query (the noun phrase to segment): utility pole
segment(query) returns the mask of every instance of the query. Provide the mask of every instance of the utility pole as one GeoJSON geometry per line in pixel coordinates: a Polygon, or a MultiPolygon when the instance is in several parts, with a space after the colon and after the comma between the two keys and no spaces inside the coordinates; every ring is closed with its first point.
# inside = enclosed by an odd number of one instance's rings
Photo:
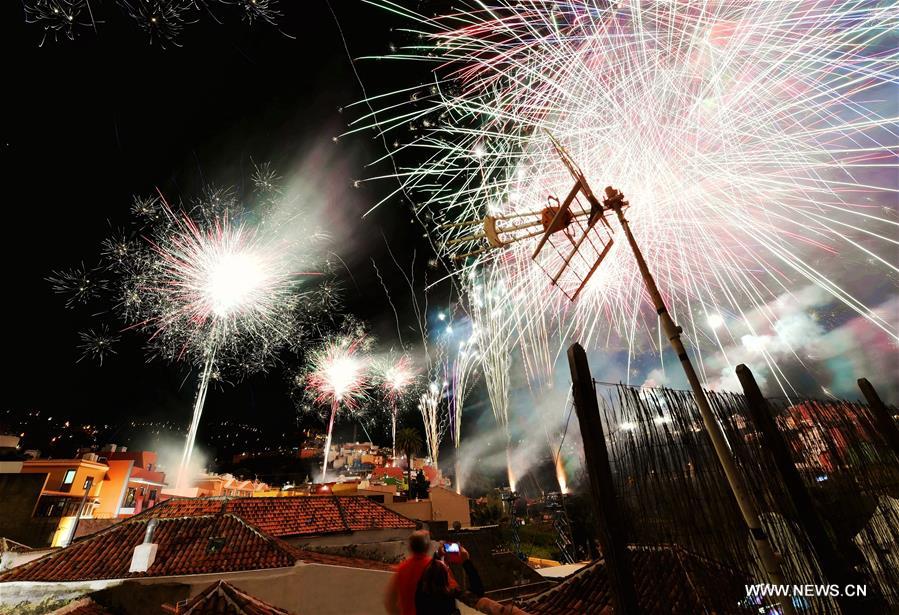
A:
{"type": "MultiPolygon", "coordinates": [[[[663,330],[683,369],[691,388],[705,428],[755,545],[770,583],[777,585],[784,584],[779,561],[761,524],[758,510],[748,495],[746,486],[736,467],[723,432],[712,411],[697,374],[681,339],[682,329],[674,323],[629,226],[623,211],[627,204],[622,193],[610,186],[605,188],[605,197],[602,208],[614,211],[635,257],[643,280],[658,315],[663,330]]],[[[780,606],[784,615],[795,615],[791,597],[786,597],[780,606]]]]}

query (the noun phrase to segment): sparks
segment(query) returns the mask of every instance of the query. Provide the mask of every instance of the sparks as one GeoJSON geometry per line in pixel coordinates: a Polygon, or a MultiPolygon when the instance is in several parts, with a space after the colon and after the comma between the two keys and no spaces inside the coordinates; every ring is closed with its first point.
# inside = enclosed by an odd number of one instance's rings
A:
{"type": "MultiPolygon", "coordinates": [[[[375,111],[359,119],[353,131],[374,127],[394,141],[409,123],[417,129],[390,154],[402,192],[419,195],[417,210],[446,256],[457,258],[460,278],[473,267],[495,264],[521,337],[523,358],[532,378],[547,378],[561,347],[552,340],[578,338],[584,345],[624,345],[629,359],[640,352],[662,353],[655,316],[641,300],[643,287],[615,219],[608,228],[616,242],[573,306],[531,260],[541,231],[531,235],[509,223],[498,238],[483,232],[485,216],[538,222],[541,210],[570,191],[570,177],[547,135],[556,136],[598,190],[611,183],[629,196],[631,226],[665,293],[669,310],[683,323],[707,381],[716,379],[701,360],[716,352],[722,373],[732,367],[728,349],[740,346],[740,337],[775,325],[771,303],[805,286],[818,288],[896,340],[896,326],[866,306],[858,270],[895,276],[896,224],[882,208],[895,200],[895,67],[899,52],[891,35],[899,25],[899,4],[857,0],[845,2],[753,2],[741,1],[516,3],[498,0],[471,4],[451,15],[431,18],[384,3],[413,21],[420,42],[402,51],[400,58],[434,63],[432,83],[366,101],[375,111]],[[407,166],[405,156],[418,153],[426,162],[407,166]]],[[[762,357],[785,393],[790,387],[771,354],[762,357]]],[[[564,289],[581,283],[567,272],[556,284],[564,289]]],[[[590,206],[575,202],[575,213],[590,206]]]]}

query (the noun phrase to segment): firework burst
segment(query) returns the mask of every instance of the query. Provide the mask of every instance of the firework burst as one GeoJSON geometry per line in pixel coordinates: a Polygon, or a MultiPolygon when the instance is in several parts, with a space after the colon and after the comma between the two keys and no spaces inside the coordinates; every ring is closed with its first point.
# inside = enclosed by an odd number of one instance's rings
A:
{"type": "MultiPolygon", "coordinates": [[[[429,18],[386,2],[382,6],[410,18],[417,41],[397,56],[436,65],[432,83],[367,101],[376,111],[358,121],[358,129],[373,128],[398,145],[390,155],[403,192],[415,195],[421,219],[432,219],[431,231],[446,256],[457,258],[461,269],[495,261],[518,323],[525,360],[535,377],[548,377],[559,347],[551,341],[575,338],[592,345],[623,343],[630,353],[662,351],[656,316],[644,307],[642,283],[616,221],[609,221],[614,245],[575,303],[549,289],[550,281],[532,260],[538,237],[513,229],[497,238],[478,230],[487,218],[539,220],[541,211],[571,190],[571,178],[547,134],[556,136],[597,189],[611,183],[628,195],[630,224],[661,285],[670,310],[682,324],[700,358],[714,351],[730,366],[726,350],[776,321],[769,304],[804,284],[816,285],[895,339],[896,327],[864,303],[857,270],[895,276],[896,224],[884,211],[895,201],[896,127],[895,95],[899,4],[858,0],[843,2],[756,2],[739,0],[666,2],[494,2],[472,3],[446,17],[429,18]],[[404,167],[409,153],[427,162],[404,167]]],[[[790,389],[769,353],[760,354],[785,392],[790,389]]],[[[557,286],[576,286],[583,279],[567,279],[564,274],[557,286]]],[[[589,203],[575,203],[571,211],[589,210],[589,203]]]]}
{"type": "Polygon", "coordinates": [[[66,272],[55,272],[48,278],[54,291],[65,294],[68,308],[95,302],[104,304],[99,313],[113,313],[126,323],[112,334],[108,325],[95,326],[80,334],[81,359],[92,358],[100,362],[114,352],[113,347],[123,331],[143,333],[152,356],[191,366],[198,371],[198,388],[181,465],[177,475],[178,487],[184,487],[209,384],[268,370],[279,362],[283,352],[300,350],[309,339],[319,336],[338,297],[320,264],[327,236],[311,231],[315,225],[302,206],[273,188],[277,175],[269,174],[271,192],[256,186],[256,201],[265,203],[263,208],[244,206],[240,194],[230,189],[208,189],[185,210],[171,208],[163,198],[136,198],[132,207],[133,223],[101,243],[102,267],[92,269],[82,266],[66,272]],[[325,300],[320,289],[327,287],[325,300]]]}
{"type": "Polygon", "coordinates": [[[397,417],[401,400],[411,387],[415,385],[418,373],[408,355],[404,354],[398,357],[389,356],[374,363],[374,369],[375,377],[379,383],[387,399],[390,408],[391,420],[392,452],[394,463],[396,462],[396,433],[397,417]]]}
{"type": "Polygon", "coordinates": [[[96,361],[102,366],[104,359],[111,355],[116,355],[115,345],[120,339],[119,335],[111,333],[107,325],[101,325],[100,327],[87,330],[79,333],[80,342],[78,346],[82,353],[78,363],[86,358],[90,358],[96,361]]]}
{"type": "Polygon", "coordinates": [[[85,305],[102,296],[107,289],[109,282],[101,268],[88,268],[83,263],[79,266],[68,270],[54,271],[47,278],[53,291],[65,297],[65,304],[67,308],[74,308],[80,305],[85,305]]]}
{"type": "Polygon", "coordinates": [[[322,482],[325,482],[329,455],[336,415],[341,407],[352,412],[359,408],[360,402],[366,398],[365,387],[368,381],[368,370],[369,358],[362,353],[367,340],[362,337],[342,335],[328,340],[319,348],[312,353],[309,359],[310,366],[303,383],[307,392],[312,396],[315,404],[330,407],[326,440],[323,453],[322,482]]]}

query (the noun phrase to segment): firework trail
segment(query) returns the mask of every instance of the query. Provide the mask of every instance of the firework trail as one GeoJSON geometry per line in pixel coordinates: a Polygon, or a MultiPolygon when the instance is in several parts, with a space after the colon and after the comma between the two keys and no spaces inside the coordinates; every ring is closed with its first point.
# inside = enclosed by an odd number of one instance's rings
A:
{"type": "Polygon", "coordinates": [[[449,414],[451,434],[455,450],[455,485],[457,493],[462,493],[460,454],[462,417],[464,402],[474,386],[478,374],[477,367],[480,362],[480,355],[478,349],[478,339],[475,331],[471,331],[467,339],[459,340],[457,351],[451,365],[451,381],[450,410],[449,414]]]}
{"type": "MultiPolygon", "coordinates": [[[[378,4],[409,19],[416,41],[393,58],[434,64],[433,82],[366,100],[373,112],[359,119],[352,130],[374,129],[398,146],[389,154],[402,192],[410,195],[441,249],[463,269],[496,262],[519,328],[523,358],[531,376],[547,377],[563,341],[576,338],[586,345],[625,345],[631,355],[648,350],[662,355],[656,315],[645,308],[642,283],[616,221],[610,220],[613,247],[574,304],[551,290],[549,280],[531,260],[537,238],[503,220],[537,220],[551,196],[561,200],[571,188],[571,178],[546,134],[555,135],[597,190],[610,183],[623,190],[631,204],[627,216],[676,320],[682,322],[707,382],[703,357],[716,352],[733,371],[727,348],[741,347],[744,335],[760,336],[760,328],[776,330],[773,303],[805,284],[815,285],[894,339],[896,326],[866,305],[859,273],[896,277],[897,222],[890,211],[895,202],[896,86],[898,4],[865,0],[770,2],[736,0],[665,2],[467,2],[454,14],[431,19],[387,1],[378,4]],[[502,231],[497,238],[476,230],[490,215],[502,231]]],[[[792,389],[763,343],[756,350],[786,394],[792,389]]],[[[579,283],[562,275],[560,288],[579,283]]]]}
{"type": "Polygon", "coordinates": [[[447,422],[441,409],[443,401],[447,394],[448,382],[445,378],[440,378],[446,374],[439,371],[431,374],[432,379],[425,390],[420,396],[418,408],[422,418],[425,430],[425,438],[430,460],[434,467],[438,467],[439,449],[441,443],[446,432],[447,422]]]}
{"type": "Polygon", "coordinates": [[[366,397],[365,388],[368,377],[367,373],[369,360],[363,353],[366,338],[349,335],[340,335],[328,340],[318,349],[312,353],[309,359],[310,369],[305,378],[305,388],[313,397],[315,403],[321,406],[330,406],[330,411],[323,460],[321,482],[325,482],[329,455],[336,415],[341,407],[351,412],[357,410],[360,402],[366,397]]]}
{"type": "Polygon", "coordinates": [[[404,354],[398,357],[390,356],[375,362],[374,367],[375,376],[386,396],[390,408],[391,420],[392,454],[396,466],[396,429],[399,406],[409,388],[414,387],[418,376],[417,371],[408,356],[404,354]]]}
{"type": "Polygon", "coordinates": [[[480,277],[469,277],[468,295],[474,335],[478,338],[482,369],[492,409],[497,423],[504,432],[506,443],[507,471],[510,488],[514,491],[516,486],[516,478],[513,471],[511,459],[511,451],[512,443],[509,425],[510,387],[510,373],[516,336],[514,324],[509,317],[509,302],[499,269],[495,266],[487,266],[480,277]]]}

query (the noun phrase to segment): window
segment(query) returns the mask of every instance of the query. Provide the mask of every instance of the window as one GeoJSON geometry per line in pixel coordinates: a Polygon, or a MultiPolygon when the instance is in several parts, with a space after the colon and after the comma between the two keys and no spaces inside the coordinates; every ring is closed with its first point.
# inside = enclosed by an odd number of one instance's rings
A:
{"type": "Polygon", "coordinates": [[[87,477],[85,480],[83,487],[84,491],[88,491],[91,487],[93,483],[93,477],[87,477]]]}
{"type": "Polygon", "coordinates": [[[34,513],[33,517],[54,517],[71,516],[75,514],[76,507],[76,503],[69,501],[69,499],[64,497],[42,496],[39,501],[34,513]]]}
{"type": "Polygon", "coordinates": [[[155,489],[151,489],[149,493],[149,500],[154,502],[157,498],[157,490],[155,489]]]}
{"type": "Polygon", "coordinates": [[[128,488],[124,504],[123,505],[124,508],[135,508],[135,500],[136,492],[135,488],[128,488]]]}
{"type": "Polygon", "coordinates": [[[76,469],[67,469],[64,475],[60,491],[69,491],[71,488],[71,486],[74,481],[76,473],[76,469]]]}

